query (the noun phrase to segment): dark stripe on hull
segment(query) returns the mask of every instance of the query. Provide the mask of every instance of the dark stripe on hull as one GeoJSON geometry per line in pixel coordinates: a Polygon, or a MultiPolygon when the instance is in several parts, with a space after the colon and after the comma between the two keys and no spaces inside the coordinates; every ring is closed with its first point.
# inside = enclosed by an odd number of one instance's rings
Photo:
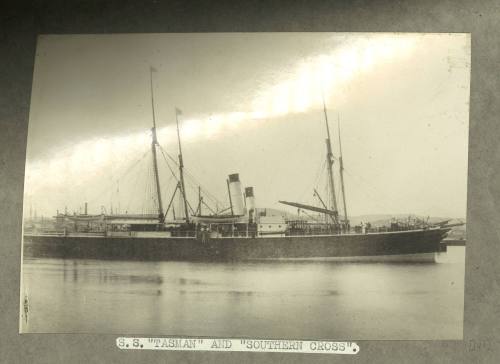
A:
{"type": "Polygon", "coordinates": [[[192,261],[203,260],[221,261],[267,259],[300,258],[317,258],[402,255],[440,252],[440,243],[449,229],[436,229],[389,233],[346,235],[285,237],[235,238],[215,238],[204,240],[193,238],[147,238],[51,236],[36,235],[24,237],[24,257],[38,257],[133,260],[157,261],[178,260],[192,261]]]}

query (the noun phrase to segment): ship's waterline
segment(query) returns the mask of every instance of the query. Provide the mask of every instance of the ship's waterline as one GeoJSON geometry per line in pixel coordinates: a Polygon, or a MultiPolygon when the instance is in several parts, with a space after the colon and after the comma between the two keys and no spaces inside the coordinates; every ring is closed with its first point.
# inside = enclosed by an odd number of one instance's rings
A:
{"type": "Polygon", "coordinates": [[[324,257],[302,258],[263,258],[259,260],[276,261],[283,261],[298,262],[302,261],[319,262],[323,261],[326,262],[378,262],[382,263],[386,262],[411,263],[419,262],[424,263],[435,263],[439,253],[421,253],[419,254],[403,254],[385,255],[363,256],[341,257],[324,257]]]}
{"type": "Polygon", "coordinates": [[[24,260],[22,296],[27,298],[28,314],[21,318],[21,332],[56,332],[177,335],[196,336],[307,339],[462,339],[464,261],[465,247],[449,247],[447,253],[438,253],[436,264],[403,263],[356,263],[323,261],[266,261],[209,263],[205,262],[148,262],[37,258],[24,260]]]}

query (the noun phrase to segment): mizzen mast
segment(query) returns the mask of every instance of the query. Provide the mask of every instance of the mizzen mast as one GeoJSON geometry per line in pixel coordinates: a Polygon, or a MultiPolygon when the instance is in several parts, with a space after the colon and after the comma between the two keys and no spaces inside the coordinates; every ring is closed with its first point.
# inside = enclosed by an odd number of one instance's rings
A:
{"type": "Polygon", "coordinates": [[[348,218],[347,210],[346,205],[345,190],[344,183],[343,170],[344,172],[342,153],[341,135],[340,126],[340,119],[338,116],[338,128],[339,150],[339,161],[340,179],[341,183],[342,199],[343,203],[344,219],[344,224],[348,224],[349,221],[348,218]]]}
{"type": "Polygon", "coordinates": [[[153,80],[153,72],[157,71],[152,67],[150,67],[150,80],[151,100],[152,110],[153,128],[151,129],[152,133],[152,141],[151,148],[153,160],[153,164],[155,180],[157,197],[158,205],[158,214],[160,223],[164,223],[165,217],[163,212],[163,208],[161,196],[161,192],[159,178],[157,159],[156,147],[158,144],[156,130],[155,110],[154,103],[153,80]]]}
{"type": "Polygon", "coordinates": [[[323,98],[323,108],[325,119],[327,135],[326,143],[327,149],[327,155],[328,181],[331,198],[331,208],[334,212],[334,222],[337,223],[338,210],[337,205],[335,189],[333,170],[333,165],[334,161],[333,156],[330,135],[327,112],[324,97],[323,98]]]}

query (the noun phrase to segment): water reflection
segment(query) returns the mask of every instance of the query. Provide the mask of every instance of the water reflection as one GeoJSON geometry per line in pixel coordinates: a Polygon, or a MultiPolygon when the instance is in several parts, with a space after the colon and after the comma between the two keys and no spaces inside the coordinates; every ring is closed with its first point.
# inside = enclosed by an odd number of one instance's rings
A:
{"type": "Polygon", "coordinates": [[[34,259],[25,261],[23,271],[24,291],[30,300],[29,319],[22,323],[22,332],[85,332],[250,337],[392,339],[460,339],[462,334],[464,255],[464,247],[451,247],[449,252],[439,257],[439,264],[397,264],[310,262],[256,262],[227,264],[217,263],[159,262],[154,263],[84,260],[34,259]]]}

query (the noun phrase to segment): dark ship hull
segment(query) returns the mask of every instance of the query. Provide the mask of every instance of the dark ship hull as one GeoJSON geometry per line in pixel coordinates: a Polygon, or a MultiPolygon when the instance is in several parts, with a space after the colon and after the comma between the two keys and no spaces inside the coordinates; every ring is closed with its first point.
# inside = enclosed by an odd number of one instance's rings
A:
{"type": "Polygon", "coordinates": [[[326,259],[356,261],[432,261],[435,253],[442,250],[440,243],[450,228],[433,228],[429,229],[376,233],[304,236],[256,237],[227,237],[223,238],[195,237],[124,237],[24,235],[24,254],[25,258],[47,257],[69,259],[91,259],[157,261],[234,261],[276,259],[326,259]]]}
{"type": "Polygon", "coordinates": [[[347,212],[344,187],[342,154],[339,123],[339,173],[341,185],[343,216],[339,213],[334,185],[333,156],[326,106],[323,105],[327,135],[326,141],[329,200],[325,203],[315,188],[315,196],[320,200],[322,207],[287,201],[278,201],[283,204],[298,208],[297,213],[302,210],[315,212],[325,217],[324,224],[321,219],[287,221],[283,218],[278,223],[266,220],[266,210],[263,215],[257,213],[252,187],[246,187],[243,195],[238,173],[229,174],[227,181],[229,207],[215,213],[203,200],[200,186],[198,186],[198,209],[189,211],[186,194],[180,133],[178,116],[182,113],[176,108],[176,118],[179,153],[179,177],[168,167],[178,182],[167,208],[163,210],[161,187],[158,170],[156,128],[153,93],[153,68],[150,77],[153,121],[151,151],[153,164],[156,207],[156,214],[151,216],[110,214],[88,215],[86,202],[84,214],[57,214],[55,231],[65,231],[62,235],[24,234],[23,253],[25,257],[40,257],[151,261],[229,261],[279,259],[320,259],[390,261],[434,260],[434,254],[441,251],[441,242],[450,230],[445,221],[439,225],[429,225],[422,221],[410,226],[410,220],[400,228],[400,224],[391,222],[390,230],[372,232],[369,224],[350,228],[347,212]],[[175,215],[172,205],[178,191],[184,218],[175,215]],[[213,215],[202,215],[202,204],[211,211],[213,215]],[[171,210],[173,220],[167,224],[166,218],[171,210]],[[78,233],[78,231],[99,231],[103,233],[78,233]],[[92,228],[94,222],[100,227],[92,228]],[[422,228],[412,230],[416,225],[422,228]]]}

